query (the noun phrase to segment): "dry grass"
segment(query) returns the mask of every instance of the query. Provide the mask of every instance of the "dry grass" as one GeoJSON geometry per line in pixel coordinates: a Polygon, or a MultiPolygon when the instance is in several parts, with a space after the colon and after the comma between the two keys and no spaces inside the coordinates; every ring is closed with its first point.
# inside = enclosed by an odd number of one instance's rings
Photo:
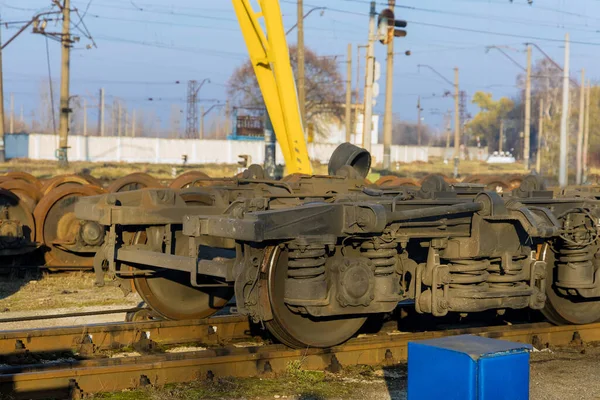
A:
{"type": "MultiPolygon", "coordinates": [[[[180,165],[170,164],[124,163],[109,162],[103,163],[81,162],[71,162],[69,168],[58,169],[55,161],[16,159],[0,164],[0,171],[23,171],[28,172],[39,178],[44,179],[61,174],[72,174],[87,170],[93,176],[102,180],[113,180],[126,175],[137,172],[144,172],[162,180],[167,180],[191,170],[201,171],[212,177],[229,177],[238,173],[238,166],[225,164],[180,165]]],[[[391,172],[398,175],[417,179],[432,173],[440,173],[451,176],[454,168],[452,163],[445,164],[442,159],[433,158],[428,162],[398,163],[394,165],[391,172]]],[[[523,174],[523,165],[518,163],[506,165],[491,165],[477,161],[462,161],[459,166],[459,174],[463,176],[471,174],[523,174]]],[[[327,166],[319,163],[313,163],[314,173],[320,175],[327,174],[327,166]]],[[[379,177],[382,172],[374,167],[370,178],[379,177]]]]}
{"type": "Polygon", "coordinates": [[[61,174],[72,174],[87,170],[95,177],[102,180],[112,180],[136,172],[142,172],[150,174],[158,179],[170,179],[187,171],[194,170],[198,170],[204,172],[212,177],[218,177],[231,176],[237,173],[237,165],[204,164],[202,165],[187,165],[134,163],[100,162],[96,163],[88,162],[70,162],[69,168],[59,169],[55,161],[41,160],[15,159],[5,163],[0,163],[0,171],[25,171],[39,178],[44,179],[48,178],[61,174]]]}
{"type": "Polygon", "coordinates": [[[17,278],[14,273],[0,278],[0,312],[11,312],[62,308],[96,306],[117,305],[132,306],[138,302],[131,296],[125,298],[121,290],[115,287],[107,286],[100,288],[93,286],[94,278],[92,272],[81,272],[58,273],[50,273],[28,272],[24,278],[17,278]]]}

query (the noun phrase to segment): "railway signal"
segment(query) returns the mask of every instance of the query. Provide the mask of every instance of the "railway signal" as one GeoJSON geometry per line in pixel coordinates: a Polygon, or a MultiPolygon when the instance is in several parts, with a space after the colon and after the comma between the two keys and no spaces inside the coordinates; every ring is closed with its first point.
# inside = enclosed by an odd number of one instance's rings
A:
{"type": "Polygon", "coordinates": [[[378,31],[379,41],[383,44],[387,44],[392,41],[394,37],[407,37],[407,31],[401,28],[407,28],[407,21],[395,19],[394,12],[388,8],[383,10],[379,13],[378,22],[378,31]]]}

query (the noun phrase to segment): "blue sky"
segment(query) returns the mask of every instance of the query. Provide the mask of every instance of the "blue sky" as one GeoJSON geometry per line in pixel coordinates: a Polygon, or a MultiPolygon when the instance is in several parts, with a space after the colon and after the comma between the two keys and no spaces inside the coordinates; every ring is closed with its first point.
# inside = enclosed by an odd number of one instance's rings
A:
{"type": "MultiPolygon", "coordinates": [[[[590,79],[597,80],[598,50],[600,46],[600,0],[534,0],[531,6],[524,0],[397,0],[396,16],[408,20],[408,36],[395,41],[395,51],[401,53],[410,49],[412,56],[397,55],[394,70],[394,113],[403,120],[416,121],[416,97],[421,94],[425,122],[437,127],[443,118],[435,110],[446,111],[452,107],[452,98],[426,98],[440,95],[450,87],[430,71],[416,68],[418,64],[428,64],[453,80],[453,67],[460,67],[461,88],[470,96],[477,90],[491,91],[495,96],[517,96],[516,75],[521,71],[498,51],[485,52],[488,45],[509,46],[519,51],[508,50],[510,55],[525,64],[524,42],[533,41],[562,65],[564,48],[562,42],[567,31],[571,36],[571,68],[573,76],[578,76],[583,67],[590,79]]],[[[114,95],[122,98],[132,108],[156,111],[166,126],[173,103],[185,109],[186,80],[210,78],[211,83],[202,89],[200,97],[208,102],[226,99],[226,83],[233,69],[246,59],[247,53],[230,0],[72,0],[82,15],[88,9],[84,20],[98,47],[86,51],[84,38],[72,58],[72,93],[88,97],[93,105],[100,87],[105,87],[108,103],[114,95]]],[[[352,42],[355,59],[356,46],[367,42],[369,0],[305,0],[305,12],[316,6],[328,8],[321,14],[316,11],[305,19],[305,44],[321,55],[339,55],[344,62],[347,44],[352,42]]],[[[48,79],[45,38],[26,31],[3,52],[5,91],[14,93],[17,111],[23,104],[27,114],[38,107],[40,86],[48,79]]],[[[34,13],[50,8],[51,0],[2,0],[0,4],[2,21],[28,20],[34,13]]],[[[296,22],[296,0],[280,0],[286,29],[296,22]]],[[[58,79],[60,48],[58,43],[49,41],[52,75],[58,79]]],[[[376,58],[385,66],[385,46],[376,43],[376,58]]],[[[2,27],[3,41],[14,34],[16,26],[2,27]]],[[[375,111],[384,109],[382,92],[375,111]]],[[[287,36],[290,44],[296,42],[296,32],[287,36]]],[[[385,8],[385,1],[377,1],[377,11],[385,8]]],[[[50,23],[47,30],[60,30],[60,26],[50,23]]],[[[534,49],[534,60],[543,56],[534,49]]],[[[345,73],[345,65],[340,63],[341,72],[345,73]]],[[[363,69],[360,75],[362,87],[364,75],[363,69]]],[[[385,85],[383,69],[381,87],[385,85]]],[[[470,105],[470,113],[478,111],[470,105]]]]}

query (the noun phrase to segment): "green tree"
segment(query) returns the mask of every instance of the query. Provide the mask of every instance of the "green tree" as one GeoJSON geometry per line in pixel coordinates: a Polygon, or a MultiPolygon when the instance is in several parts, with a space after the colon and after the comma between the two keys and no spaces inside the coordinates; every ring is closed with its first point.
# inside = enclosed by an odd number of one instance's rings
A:
{"type": "MultiPolygon", "coordinates": [[[[475,93],[471,102],[478,106],[480,110],[471,121],[467,123],[466,128],[467,132],[474,138],[479,137],[484,145],[488,145],[491,151],[498,149],[498,145],[501,121],[507,117],[514,107],[514,103],[510,98],[503,97],[498,100],[494,100],[492,94],[480,91],[475,93]]],[[[503,149],[507,148],[504,144],[503,149]]]]}

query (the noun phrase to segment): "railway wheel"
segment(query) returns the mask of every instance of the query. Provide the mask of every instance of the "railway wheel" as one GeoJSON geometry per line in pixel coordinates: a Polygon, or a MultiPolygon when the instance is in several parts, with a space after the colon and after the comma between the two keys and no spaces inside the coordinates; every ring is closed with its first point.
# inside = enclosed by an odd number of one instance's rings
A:
{"type": "Polygon", "coordinates": [[[261,285],[261,290],[266,290],[274,318],[264,324],[275,338],[288,346],[297,348],[316,347],[329,347],[337,345],[351,338],[362,326],[367,318],[363,316],[348,316],[332,318],[315,318],[292,311],[284,302],[285,287],[288,274],[288,260],[287,253],[276,247],[268,247],[265,253],[266,271],[266,285],[261,285]]]}
{"type": "Polygon", "coordinates": [[[79,185],[83,186],[93,184],[93,182],[88,181],[85,177],[77,175],[59,175],[45,181],[41,189],[42,193],[44,196],[51,192],[54,189],[64,185],[79,185]]]}
{"type": "Polygon", "coordinates": [[[145,173],[132,173],[116,180],[107,187],[107,192],[112,193],[129,191],[142,189],[149,188],[158,188],[162,186],[158,180],[150,175],[145,173]]]}
{"type": "Polygon", "coordinates": [[[169,185],[170,188],[177,189],[183,189],[188,188],[192,186],[204,186],[209,183],[206,181],[200,181],[203,179],[210,178],[208,175],[200,171],[189,171],[180,175],[172,181],[169,185]]]}
{"type": "Polygon", "coordinates": [[[549,321],[558,325],[571,324],[586,324],[596,322],[600,320],[600,301],[585,301],[575,296],[565,296],[558,292],[553,282],[556,280],[557,268],[555,268],[556,259],[556,255],[549,245],[542,246],[542,259],[547,262],[546,289],[547,300],[542,312],[549,321]]]}
{"type": "MultiPolygon", "coordinates": [[[[198,288],[190,285],[190,273],[173,270],[163,270],[154,275],[148,276],[141,276],[134,278],[135,289],[147,305],[157,314],[164,318],[173,320],[196,319],[209,317],[225,306],[234,294],[233,286],[211,286],[198,288]]],[[[174,243],[175,255],[189,255],[188,238],[179,231],[175,233],[174,243]]],[[[162,251],[162,243],[153,243],[149,241],[146,232],[138,232],[133,239],[133,244],[145,244],[150,250],[158,252],[162,251]]],[[[188,205],[206,205],[206,196],[191,192],[181,195],[188,205]]],[[[233,252],[228,250],[205,247],[200,254],[211,258],[219,255],[224,256],[223,252],[233,252]]],[[[198,284],[213,285],[221,283],[212,277],[198,278],[198,284]]],[[[226,254],[232,256],[235,254],[226,254]]]]}
{"type": "Polygon", "coordinates": [[[2,177],[2,178],[6,178],[18,180],[23,181],[25,182],[33,185],[39,189],[41,189],[42,185],[42,183],[34,176],[26,172],[20,171],[12,171],[5,173],[2,177]]]}
{"type": "Polygon", "coordinates": [[[0,188],[10,191],[16,195],[33,210],[42,197],[42,193],[38,187],[34,185],[23,180],[13,179],[0,181],[0,188]]]}
{"type": "Polygon", "coordinates": [[[18,265],[23,255],[29,253],[35,249],[33,244],[34,240],[35,222],[31,207],[14,193],[5,189],[0,189],[0,208],[2,212],[0,216],[0,257],[0,267],[9,267],[18,265]]]}
{"type": "Polygon", "coordinates": [[[452,178],[440,173],[431,173],[433,174],[429,174],[422,178],[419,183],[422,185],[426,180],[430,179],[430,177],[434,176],[438,176],[442,178],[445,182],[450,184],[459,182],[456,179],[452,178]]]}
{"type": "Polygon", "coordinates": [[[410,178],[406,178],[398,177],[393,175],[390,175],[379,178],[375,183],[378,186],[384,188],[388,188],[404,186],[419,186],[417,182],[410,178]]]}
{"type": "Polygon", "coordinates": [[[104,193],[104,190],[98,187],[89,185],[66,184],[57,187],[43,197],[34,210],[35,226],[35,240],[45,246],[44,259],[46,266],[58,269],[68,269],[91,268],[93,264],[93,253],[76,253],[65,250],[56,244],[62,241],[69,241],[74,237],[79,227],[79,221],[75,216],[74,211],[75,205],[79,198],[104,193]]]}
{"type": "Polygon", "coordinates": [[[503,193],[512,189],[509,183],[500,177],[496,176],[491,176],[481,180],[480,183],[486,184],[486,190],[490,191],[494,191],[498,193],[503,193]]]}

